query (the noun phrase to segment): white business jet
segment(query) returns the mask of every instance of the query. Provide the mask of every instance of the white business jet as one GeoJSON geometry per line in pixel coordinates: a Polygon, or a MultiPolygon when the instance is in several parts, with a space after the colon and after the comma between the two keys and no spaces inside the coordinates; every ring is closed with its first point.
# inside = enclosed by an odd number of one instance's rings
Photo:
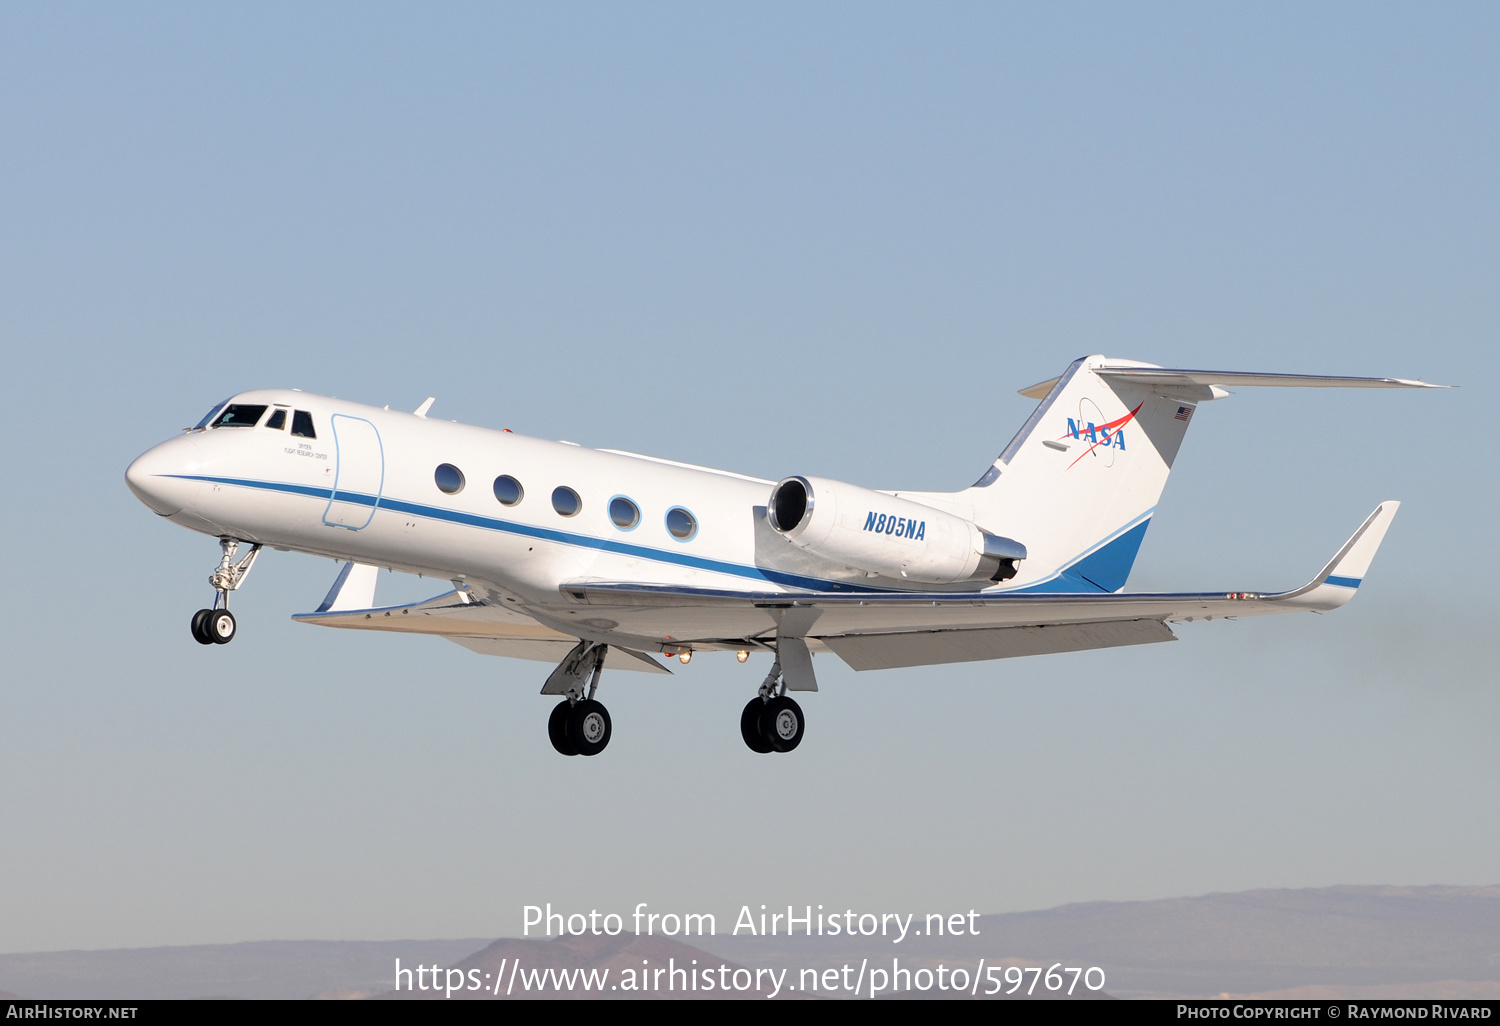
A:
{"type": "Polygon", "coordinates": [[[657,655],[688,661],[696,651],[768,652],[773,666],[740,718],[743,740],[755,752],[791,752],[804,736],[804,712],[787,693],[817,691],[811,654],[830,650],[857,670],[994,659],[1175,640],[1169,622],[1337,608],[1353,597],[1399,505],[1382,502],[1310,583],[1285,592],[1126,593],[1122,590],[1185,433],[1200,402],[1228,396],[1223,386],[1440,387],[1409,380],[1180,370],[1095,355],[1077,360],[1059,377],[1020,392],[1041,402],[1003,452],[971,487],[951,492],[878,491],[820,477],[792,476],[776,482],[666,460],[427,419],[431,398],[411,414],[287,390],[248,391],[215,406],[194,428],[147,451],[125,473],[130,488],[153,511],[183,526],[220,538],[223,558],[209,580],[217,598],[192,618],[192,634],[201,644],[228,643],[238,630],[228,604],[264,545],[346,561],[321,607],[293,619],[325,626],[441,635],[479,653],[557,662],[541,693],[562,697],[549,718],[550,741],[565,755],[597,755],[611,740],[610,715],[595,697],[604,667],[667,673],[657,655]],[[419,603],[381,607],[373,599],[379,567],[452,580],[453,590],[419,603]]]}

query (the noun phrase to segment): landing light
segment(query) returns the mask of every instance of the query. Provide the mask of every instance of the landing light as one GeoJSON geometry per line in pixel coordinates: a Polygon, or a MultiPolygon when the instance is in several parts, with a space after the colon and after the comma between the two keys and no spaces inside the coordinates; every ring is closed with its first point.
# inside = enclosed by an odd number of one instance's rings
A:
{"type": "Polygon", "coordinates": [[[749,652],[746,650],[739,650],[736,654],[737,662],[743,663],[747,661],[749,652]]]}
{"type": "Polygon", "coordinates": [[[692,653],[689,651],[684,651],[678,657],[681,663],[688,664],[692,657],[692,653]]]}

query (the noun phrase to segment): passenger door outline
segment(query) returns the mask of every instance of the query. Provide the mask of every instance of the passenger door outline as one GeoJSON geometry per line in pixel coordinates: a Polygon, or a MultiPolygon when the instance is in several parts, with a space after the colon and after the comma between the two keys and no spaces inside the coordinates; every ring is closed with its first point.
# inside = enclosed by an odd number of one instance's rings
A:
{"type": "Polygon", "coordinates": [[[335,413],[331,418],[336,454],[335,480],[323,518],[324,525],[358,531],[367,526],[372,519],[383,492],[384,464],[383,443],[375,426],[367,419],[335,413]]]}

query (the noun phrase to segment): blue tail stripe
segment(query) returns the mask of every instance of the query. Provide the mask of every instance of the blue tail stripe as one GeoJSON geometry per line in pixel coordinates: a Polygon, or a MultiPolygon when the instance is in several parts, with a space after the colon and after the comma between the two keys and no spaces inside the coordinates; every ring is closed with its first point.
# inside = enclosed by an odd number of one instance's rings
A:
{"type": "Polygon", "coordinates": [[[1051,579],[1018,589],[1016,593],[1036,594],[1057,593],[1113,593],[1124,587],[1150,522],[1149,514],[1139,522],[1077,560],[1051,579]]]}

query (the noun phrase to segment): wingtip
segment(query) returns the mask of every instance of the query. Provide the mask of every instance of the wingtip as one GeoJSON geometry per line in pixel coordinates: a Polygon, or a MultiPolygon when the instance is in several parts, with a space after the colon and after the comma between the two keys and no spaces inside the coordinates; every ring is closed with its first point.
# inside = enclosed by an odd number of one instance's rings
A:
{"type": "Polygon", "coordinates": [[[1314,584],[1326,583],[1356,589],[1366,575],[1401,503],[1397,500],[1386,500],[1381,502],[1323,570],[1314,584]]]}

